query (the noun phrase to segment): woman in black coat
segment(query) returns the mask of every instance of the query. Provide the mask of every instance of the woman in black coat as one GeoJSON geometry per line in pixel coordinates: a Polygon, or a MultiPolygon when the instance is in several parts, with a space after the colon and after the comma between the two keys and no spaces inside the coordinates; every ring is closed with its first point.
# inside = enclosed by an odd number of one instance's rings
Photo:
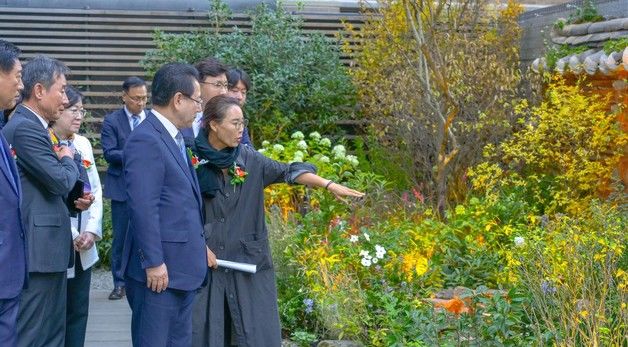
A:
{"type": "Polygon", "coordinates": [[[308,163],[281,163],[268,158],[248,146],[239,144],[247,121],[243,116],[237,99],[223,95],[211,99],[205,107],[202,128],[195,141],[195,152],[200,162],[197,172],[205,206],[205,235],[210,266],[217,259],[248,263],[257,265],[257,272],[253,274],[220,267],[211,269],[208,283],[197,296],[193,317],[193,347],[243,346],[260,347],[277,347],[281,345],[281,333],[277,302],[277,292],[264,211],[264,188],[274,183],[302,184],[326,189],[338,197],[360,197],[364,194],[316,175],[316,168],[308,163]]]}

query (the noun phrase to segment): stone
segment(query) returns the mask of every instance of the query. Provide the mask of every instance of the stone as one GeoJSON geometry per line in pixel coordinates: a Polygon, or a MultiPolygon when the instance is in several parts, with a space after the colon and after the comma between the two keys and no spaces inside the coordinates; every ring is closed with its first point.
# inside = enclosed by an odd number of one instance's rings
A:
{"type": "Polygon", "coordinates": [[[361,343],[353,341],[345,340],[323,340],[318,343],[317,347],[364,347],[361,343]]]}

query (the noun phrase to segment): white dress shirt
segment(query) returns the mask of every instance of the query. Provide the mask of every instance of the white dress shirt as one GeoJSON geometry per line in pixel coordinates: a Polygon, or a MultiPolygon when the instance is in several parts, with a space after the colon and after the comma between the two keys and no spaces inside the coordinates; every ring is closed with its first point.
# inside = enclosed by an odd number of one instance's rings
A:
{"type": "MultiPolygon", "coordinates": [[[[132,114],[125,105],[124,107],[124,111],[128,118],[130,128],[133,130],[133,121],[132,114]]],[[[138,115],[140,120],[138,124],[139,124],[147,117],[143,109],[138,115]]]]}
{"type": "Polygon", "coordinates": [[[197,113],[194,121],[192,125],[194,135],[195,139],[200,130],[201,126],[201,120],[203,116],[203,114],[204,113],[201,112],[197,113]]]}
{"type": "Polygon", "coordinates": [[[164,126],[175,142],[176,143],[178,142],[177,141],[176,137],[179,132],[179,129],[169,120],[164,116],[155,110],[153,108],[151,111],[156,117],[164,126]]]}

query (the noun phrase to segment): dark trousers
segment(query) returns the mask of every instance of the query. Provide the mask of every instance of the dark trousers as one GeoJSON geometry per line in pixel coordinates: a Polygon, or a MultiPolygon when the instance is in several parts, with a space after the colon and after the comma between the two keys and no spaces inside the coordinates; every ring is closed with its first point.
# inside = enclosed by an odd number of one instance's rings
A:
{"type": "Polygon", "coordinates": [[[23,347],[64,347],[65,333],[67,286],[66,271],[51,273],[29,273],[29,279],[28,288],[23,291],[18,313],[17,327],[18,333],[18,346],[23,347]]]}
{"type": "Polygon", "coordinates": [[[67,307],[66,320],[65,343],[65,347],[83,347],[84,345],[88,317],[89,305],[89,297],[91,277],[91,268],[83,270],[78,251],[75,255],[75,275],[73,279],[68,279],[67,288],[67,307]]]}
{"type": "Polygon", "coordinates": [[[111,205],[113,236],[111,250],[111,267],[114,285],[116,287],[125,287],[125,282],[123,276],[121,273],[121,261],[124,243],[129,223],[129,214],[126,202],[124,201],[111,200],[111,205]]]}
{"type": "Polygon", "coordinates": [[[146,283],[140,282],[127,278],[126,284],[127,298],[132,309],[132,339],[134,347],[188,347],[192,345],[192,308],[196,291],[185,291],[170,289],[157,293],[146,287],[146,283]]]}
{"type": "Polygon", "coordinates": [[[9,347],[15,347],[17,344],[17,318],[20,299],[19,294],[17,297],[10,299],[0,299],[0,346],[9,347]]]}

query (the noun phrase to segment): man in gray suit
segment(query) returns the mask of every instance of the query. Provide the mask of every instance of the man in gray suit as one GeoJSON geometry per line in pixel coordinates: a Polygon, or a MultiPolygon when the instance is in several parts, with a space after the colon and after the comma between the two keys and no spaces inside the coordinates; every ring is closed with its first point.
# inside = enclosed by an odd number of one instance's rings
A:
{"type": "MultiPolygon", "coordinates": [[[[19,347],[60,347],[64,346],[66,303],[66,270],[73,260],[72,241],[69,212],[66,203],[67,196],[74,186],[79,176],[79,171],[73,159],[72,149],[54,144],[48,129],[49,123],[57,119],[67,102],[65,92],[67,67],[57,60],[38,55],[23,67],[23,102],[18,105],[14,114],[2,131],[15,152],[23,192],[22,209],[22,221],[26,232],[29,272],[29,286],[23,292],[18,314],[17,331],[19,347]]],[[[90,197],[77,202],[82,210],[90,205],[90,197]]]]}

